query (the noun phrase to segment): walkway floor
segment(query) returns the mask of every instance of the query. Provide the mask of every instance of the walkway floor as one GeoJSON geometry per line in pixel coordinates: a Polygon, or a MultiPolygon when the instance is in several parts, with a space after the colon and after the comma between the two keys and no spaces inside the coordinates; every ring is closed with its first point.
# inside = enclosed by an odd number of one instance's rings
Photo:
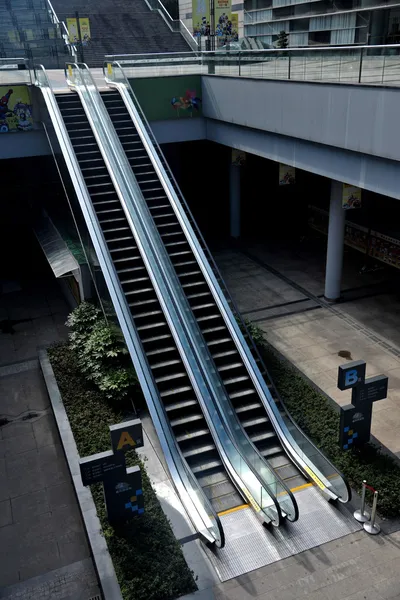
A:
{"type": "Polygon", "coordinates": [[[346,253],[343,288],[350,290],[345,296],[349,301],[331,307],[323,303],[324,253],[313,251],[308,247],[294,249],[270,247],[266,244],[254,244],[243,250],[231,249],[216,251],[215,257],[230,290],[244,316],[256,323],[264,332],[269,342],[291,361],[316,384],[339,404],[347,404],[350,400],[350,392],[341,392],[336,387],[338,366],[347,361],[337,355],[340,350],[350,351],[353,360],[365,359],[367,363],[367,377],[382,373],[389,376],[389,398],[374,404],[372,434],[392,451],[400,456],[400,437],[398,433],[400,425],[400,303],[396,293],[381,293],[386,287],[387,274],[380,271],[364,276],[359,274],[360,263],[353,253],[346,253]]]}
{"type": "Polygon", "coordinates": [[[2,281],[0,285],[0,396],[0,599],[35,600],[39,599],[85,600],[99,593],[97,581],[72,484],[37,358],[37,349],[64,338],[66,334],[64,324],[68,310],[55,281],[45,282],[40,281],[21,287],[19,282],[2,281]]]}

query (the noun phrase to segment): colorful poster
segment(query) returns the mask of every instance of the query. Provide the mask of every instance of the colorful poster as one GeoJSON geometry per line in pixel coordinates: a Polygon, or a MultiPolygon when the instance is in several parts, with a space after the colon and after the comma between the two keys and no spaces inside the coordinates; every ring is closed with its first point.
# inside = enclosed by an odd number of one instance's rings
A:
{"type": "Polygon", "coordinates": [[[232,13],[231,17],[232,29],[231,41],[238,41],[239,39],[239,17],[238,13],[232,13]]]}
{"type": "Polygon", "coordinates": [[[0,133],[16,132],[23,131],[28,131],[33,128],[32,107],[28,86],[15,86],[12,88],[4,86],[0,87],[0,133]]]}
{"type": "Polygon", "coordinates": [[[66,19],[69,38],[69,42],[72,44],[79,42],[79,36],[77,23],[77,19],[75,18],[68,18],[66,19]]]}
{"type": "Polygon", "coordinates": [[[361,208],[361,189],[357,187],[347,184],[343,183],[342,200],[342,208],[346,210],[350,209],[361,208]]]}
{"type": "Polygon", "coordinates": [[[195,37],[206,36],[210,36],[210,0],[192,0],[192,12],[193,34],[195,37]]]}
{"type": "Polygon", "coordinates": [[[232,164],[238,166],[244,166],[246,161],[246,152],[235,149],[232,149],[232,164]]]}
{"type": "Polygon", "coordinates": [[[89,43],[91,39],[90,24],[89,18],[79,18],[80,29],[81,35],[82,44],[85,46],[89,43]]]}
{"type": "Polygon", "coordinates": [[[295,167],[290,166],[279,163],[279,185],[287,185],[294,184],[295,182],[295,167]]]}
{"type": "Polygon", "coordinates": [[[201,79],[199,75],[186,75],[182,76],[174,76],[146,78],[135,78],[130,80],[131,85],[138,100],[148,120],[151,121],[171,119],[194,118],[201,116],[202,111],[201,88],[201,79]]]}
{"type": "Polygon", "coordinates": [[[215,24],[216,46],[220,47],[231,41],[232,33],[231,8],[231,0],[215,0],[215,24]]]}

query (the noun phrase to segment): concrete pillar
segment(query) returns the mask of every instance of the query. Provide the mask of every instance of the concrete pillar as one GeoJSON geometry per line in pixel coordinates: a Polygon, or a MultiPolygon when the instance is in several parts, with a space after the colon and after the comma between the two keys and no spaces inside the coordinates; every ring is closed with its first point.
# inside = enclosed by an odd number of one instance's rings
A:
{"type": "Polygon", "coordinates": [[[237,165],[231,164],[230,167],[230,236],[234,238],[239,238],[241,234],[241,192],[240,188],[241,174],[241,167],[237,165]]]}
{"type": "Polygon", "coordinates": [[[325,282],[325,298],[329,301],[334,302],[340,300],[343,259],[344,247],[345,220],[346,212],[342,207],[342,182],[331,180],[331,189],[328,236],[326,269],[325,282]]]}

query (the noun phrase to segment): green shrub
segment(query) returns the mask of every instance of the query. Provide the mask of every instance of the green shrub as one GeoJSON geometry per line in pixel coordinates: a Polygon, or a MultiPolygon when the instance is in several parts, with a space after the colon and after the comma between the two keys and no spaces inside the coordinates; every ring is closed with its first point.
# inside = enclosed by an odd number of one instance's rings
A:
{"type": "Polygon", "coordinates": [[[269,372],[288,410],[295,421],[314,443],[332,462],[347,479],[353,488],[360,492],[362,482],[365,478],[369,484],[379,491],[378,506],[379,513],[384,517],[391,518],[400,517],[399,491],[400,487],[400,468],[397,462],[390,457],[382,453],[380,448],[370,443],[358,448],[345,451],[340,448],[338,443],[339,433],[339,412],[335,410],[328,398],[312,386],[290,362],[283,358],[266,342],[262,332],[257,326],[251,325],[251,331],[257,330],[255,340],[269,372]]]}
{"type": "Polygon", "coordinates": [[[70,347],[75,352],[80,370],[91,381],[105,394],[107,398],[116,400],[125,398],[131,394],[136,383],[136,377],[121,330],[111,321],[106,320],[99,309],[89,303],[85,302],[80,305],[70,314],[67,323],[71,330],[69,335],[70,347]]]}
{"type": "MultiPolygon", "coordinates": [[[[197,589],[191,573],[185,561],[179,544],[172,533],[169,523],[161,508],[143,464],[135,452],[128,452],[127,457],[128,466],[136,464],[141,466],[145,511],[144,515],[119,528],[112,528],[106,519],[102,485],[91,486],[96,507],[121,588],[124,600],[172,600],[197,589]]],[[[60,390],[80,456],[85,456],[110,449],[109,425],[121,422],[123,418],[119,402],[106,402],[103,393],[95,389],[81,372],[76,354],[65,343],[49,349],[49,356],[60,390]]]]}

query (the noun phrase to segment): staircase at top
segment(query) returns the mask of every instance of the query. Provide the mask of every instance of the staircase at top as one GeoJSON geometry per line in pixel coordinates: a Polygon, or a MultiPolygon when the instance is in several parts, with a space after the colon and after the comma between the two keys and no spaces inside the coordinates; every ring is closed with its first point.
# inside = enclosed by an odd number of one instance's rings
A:
{"type": "Polygon", "coordinates": [[[67,17],[74,17],[77,11],[80,17],[86,17],[90,18],[91,40],[88,46],[84,46],[84,61],[90,66],[102,66],[105,54],[128,54],[174,52],[187,52],[191,50],[180,33],[171,31],[159,12],[150,10],[145,0],[53,0],[52,5],[59,19],[65,21],[67,17]]]}

